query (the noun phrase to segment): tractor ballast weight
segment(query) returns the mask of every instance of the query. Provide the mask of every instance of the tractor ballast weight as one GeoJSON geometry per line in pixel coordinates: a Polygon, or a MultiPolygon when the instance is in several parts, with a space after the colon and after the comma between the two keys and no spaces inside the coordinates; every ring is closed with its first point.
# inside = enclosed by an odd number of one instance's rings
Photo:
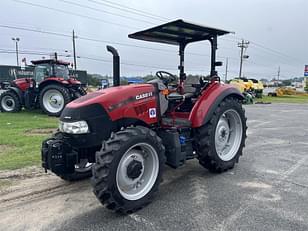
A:
{"type": "Polygon", "coordinates": [[[152,200],[161,180],[164,165],[166,164],[174,168],[184,165],[187,160],[197,158],[201,166],[212,172],[220,173],[232,168],[238,162],[245,144],[247,126],[245,115],[241,102],[243,98],[242,94],[233,86],[221,83],[215,68],[222,63],[216,61],[217,37],[230,32],[189,23],[182,20],[177,20],[162,25],[129,35],[132,38],[175,45],[179,46],[180,63],[179,68],[179,80],[176,86],[172,85],[178,78],[174,75],[161,70],[156,73],[158,79],[150,81],[144,84],[133,84],[125,86],[118,86],[119,80],[119,54],[113,47],[106,47],[114,56],[113,70],[114,76],[114,87],[94,92],[73,101],[66,106],[61,115],[59,125],[59,131],[50,138],[44,141],[42,145],[42,165],[46,170],[50,170],[62,178],[69,181],[82,179],[93,174],[92,183],[94,192],[100,202],[110,209],[124,213],[131,213],[145,206],[152,200]],[[205,78],[187,78],[184,69],[184,52],[187,44],[208,39],[211,45],[211,65],[210,76],[205,78]]]}

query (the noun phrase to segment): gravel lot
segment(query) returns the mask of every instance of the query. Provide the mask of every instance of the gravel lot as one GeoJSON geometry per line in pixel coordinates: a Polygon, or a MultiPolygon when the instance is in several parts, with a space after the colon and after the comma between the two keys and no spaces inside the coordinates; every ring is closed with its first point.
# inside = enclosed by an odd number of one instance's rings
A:
{"type": "Polygon", "coordinates": [[[248,121],[248,137],[244,154],[236,168],[231,171],[219,175],[211,174],[200,166],[195,160],[189,162],[185,167],[175,170],[167,168],[164,175],[164,181],[161,186],[159,195],[154,202],[142,210],[132,215],[124,216],[114,214],[100,205],[92,193],[89,181],[84,181],[72,184],[67,183],[50,174],[43,174],[41,170],[33,168],[27,170],[18,177],[23,180],[17,179],[13,173],[1,173],[3,178],[15,179],[13,185],[4,189],[0,187],[0,230],[133,230],[308,230],[308,127],[308,109],[307,105],[287,104],[273,104],[271,105],[252,105],[246,106],[248,121]]]}

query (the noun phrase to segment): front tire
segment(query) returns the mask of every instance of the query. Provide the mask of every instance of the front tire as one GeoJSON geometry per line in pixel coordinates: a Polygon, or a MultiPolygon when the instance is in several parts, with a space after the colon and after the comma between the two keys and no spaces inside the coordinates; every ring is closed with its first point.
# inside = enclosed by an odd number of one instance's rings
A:
{"type": "Polygon", "coordinates": [[[69,95],[69,90],[63,86],[59,85],[51,84],[53,85],[48,85],[41,90],[39,100],[41,109],[47,114],[51,116],[60,116],[60,115],[64,108],[66,104],[68,104],[71,100],[70,93],[69,95]]]}
{"type": "Polygon", "coordinates": [[[232,169],[237,162],[238,162],[245,144],[247,126],[246,125],[246,119],[244,110],[238,99],[229,97],[222,101],[217,108],[209,122],[196,130],[196,150],[198,155],[199,163],[211,172],[220,173],[229,169],[232,169]]]}
{"type": "Polygon", "coordinates": [[[136,127],[130,127],[113,134],[109,140],[103,143],[101,150],[96,153],[96,163],[93,168],[93,173],[92,184],[94,189],[94,193],[100,202],[105,205],[109,209],[125,214],[135,212],[151,202],[160,185],[165,159],[165,149],[160,138],[151,130],[144,127],[138,126],[136,127]]]}
{"type": "Polygon", "coordinates": [[[18,112],[20,111],[22,107],[19,98],[16,93],[11,90],[9,90],[1,94],[0,99],[0,111],[5,112],[18,112]]]}

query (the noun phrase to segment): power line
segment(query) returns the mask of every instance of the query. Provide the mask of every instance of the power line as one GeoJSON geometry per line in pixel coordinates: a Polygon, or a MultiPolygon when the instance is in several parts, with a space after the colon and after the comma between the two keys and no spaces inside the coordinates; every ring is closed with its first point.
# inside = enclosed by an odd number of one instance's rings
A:
{"type": "MultiPolygon", "coordinates": [[[[92,41],[102,43],[107,43],[119,45],[124,46],[139,48],[152,50],[165,52],[174,53],[174,51],[166,49],[156,48],[144,46],[128,44],[126,43],[115,42],[104,40],[97,39],[85,37],[81,37],[80,35],[79,39],[84,40],[92,41]]],[[[71,35],[58,32],[46,31],[44,30],[27,28],[15,26],[4,25],[0,25],[0,27],[10,29],[22,30],[25,31],[34,32],[52,35],[57,36],[67,37],[71,38],[71,35]]],[[[190,52],[186,52],[186,54],[188,54],[198,56],[209,57],[209,55],[197,53],[190,52]]],[[[233,57],[229,57],[230,59],[234,59],[238,60],[238,58],[233,57]]],[[[220,58],[224,58],[226,57],[222,57],[220,58]]]]}
{"type": "MultiPolygon", "coordinates": [[[[126,28],[139,29],[137,28],[126,25],[112,22],[89,16],[76,13],[46,6],[38,4],[27,2],[20,0],[11,0],[13,1],[24,4],[37,7],[48,9],[54,11],[72,15],[85,18],[92,20],[99,21],[104,23],[111,24],[126,28]]],[[[105,0],[101,0],[102,2],[97,2],[97,1],[92,0],[88,0],[88,1],[93,2],[97,4],[105,4],[106,6],[106,3],[101,3],[106,2],[109,4],[117,5],[122,7],[124,8],[125,7],[133,11],[135,10],[137,12],[129,12],[132,13],[137,14],[138,11],[142,12],[145,14],[151,15],[154,17],[161,17],[144,11],[138,10],[134,8],[126,6],[110,1],[105,0]]],[[[263,45],[258,43],[251,40],[250,40],[252,44],[253,44],[258,47],[271,52],[282,57],[283,57],[294,60],[295,58],[278,51],[271,48],[269,48],[263,45]]],[[[233,42],[235,42],[234,41],[226,39],[227,38],[222,38],[222,40],[233,42]]],[[[166,18],[164,18],[168,20],[170,19],[166,18]]],[[[138,20],[141,21],[145,21],[143,20],[138,20]]],[[[127,16],[122,16],[125,17],[127,16]]],[[[234,37],[237,38],[239,37],[234,37]]]]}
{"type": "Polygon", "coordinates": [[[103,5],[116,9],[126,12],[128,12],[145,17],[151,18],[157,20],[162,21],[166,20],[170,20],[171,19],[160,15],[156,15],[149,12],[148,12],[124,5],[112,1],[104,0],[100,0],[100,2],[93,0],[87,0],[90,2],[97,3],[95,4],[103,5]],[[165,20],[162,20],[163,19],[165,20]]]}
{"type": "Polygon", "coordinates": [[[32,3],[20,0],[12,0],[12,1],[23,4],[36,7],[47,9],[53,11],[62,13],[76,16],[92,20],[97,21],[104,23],[115,25],[125,28],[137,29],[136,27],[132,27],[128,25],[121,24],[109,21],[94,17],[81,14],[64,10],[50,7],[43,5],[32,3]]]}
{"type": "MultiPolygon", "coordinates": [[[[290,60],[300,60],[296,58],[286,54],[282,52],[266,46],[262,44],[249,39],[248,40],[250,41],[251,45],[256,46],[254,47],[261,48],[263,50],[265,50],[269,52],[273,55],[275,54],[277,56],[286,58],[290,60]]],[[[233,35],[235,39],[243,39],[239,37],[238,37],[234,35],[233,35]]]]}
{"type": "MultiPolygon", "coordinates": [[[[137,64],[129,62],[121,62],[122,65],[132,66],[139,67],[143,67],[155,69],[162,68],[170,70],[177,70],[177,68],[164,66],[149,65],[143,64],[137,64]]],[[[37,55],[41,56],[42,55],[49,55],[52,53],[34,51],[26,50],[20,50],[19,52],[20,54],[37,55]]],[[[96,58],[82,55],[77,58],[90,60],[104,62],[108,63],[112,63],[112,61],[107,59],[101,58],[96,58]]],[[[1,49],[0,47],[0,53],[9,54],[15,54],[15,50],[5,49],[1,49]]],[[[68,55],[59,53],[58,56],[61,57],[65,57],[68,55]]]]}
{"type": "Polygon", "coordinates": [[[13,29],[26,31],[30,32],[34,32],[46,34],[58,36],[67,37],[71,37],[71,35],[61,33],[57,32],[45,31],[37,29],[25,28],[26,27],[12,26],[0,24],[1,29],[2,28],[13,29]]]}
{"type": "MultiPolygon", "coordinates": [[[[168,49],[157,48],[151,47],[146,46],[136,45],[125,43],[111,41],[93,38],[88,37],[78,36],[78,39],[83,40],[95,42],[100,43],[109,44],[113,44],[123,46],[138,48],[146,49],[150,50],[166,52],[170,53],[174,53],[176,52],[168,49]]],[[[70,38],[73,37],[69,34],[61,33],[59,32],[55,32],[37,29],[27,28],[23,27],[15,26],[4,25],[0,24],[0,27],[3,28],[20,30],[25,31],[33,32],[58,36],[70,38]]],[[[194,55],[197,56],[210,57],[209,55],[191,52],[186,52],[186,54],[194,55]]],[[[225,57],[220,57],[223,58],[225,57]]],[[[235,59],[237,58],[232,58],[235,59]]]]}
{"type": "Polygon", "coordinates": [[[100,9],[99,9],[85,5],[74,2],[69,1],[65,0],[59,0],[57,1],[63,2],[67,4],[73,5],[76,6],[83,8],[89,9],[95,11],[102,13],[103,13],[120,17],[127,19],[135,20],[136,21],[143,22],[149,24],[153,24],[155,23],[151,22],[145,20],[139,19],[121,14],[114,13],[100,9]]]}
{"type": "Polygon", "coordinates": [[[276,54],[286,58],[294,60],[298,60],[297,58],[287,55],[279,51],[277,51],[271,48],[269,48],[261,44],[254,42],[250,42],[254,45],[261,48],[276,54]]]}

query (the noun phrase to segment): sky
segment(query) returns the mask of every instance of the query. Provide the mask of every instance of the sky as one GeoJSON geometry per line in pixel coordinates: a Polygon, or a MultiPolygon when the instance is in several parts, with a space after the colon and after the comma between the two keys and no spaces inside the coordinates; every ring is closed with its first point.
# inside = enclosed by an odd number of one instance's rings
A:
{"type": "MultiPolygon", "coordinates": [[[[247,77],[272,79],[276,77],[280,66],[280,78],[285,79],[293,77],[303,76],[304,65],[308,63],[308,22],[306,14],[308,7],[308,0],[189,0],[63,0],[1,0],[0,15],[0,64],[11,65],[16,65],[15,43],[12,38],[21,38],[18,43],[20,54],[19,59],[26,58],[27,62],[44,57],[48,58],[50,53],[57,52],[63,60],[73,62],[72,53],[72,31],[75,30],[77,36],[76,41],[77,68],[92,73],[107,75],[112,75],[112,55],[106,51],[106,45],[112,45],[117,49],[121,57],[121,76],[143,76],[161,70],[178,73],[177,67],[179,63],[178,50],[176,46],[141,41],[128,38],[128,34],[168,22],[177,19],[181,19],[200,24],[227,30],[236,33],[220,37],[218,41],[218,60],[224,62],[223,66],[218,68],[218,72],[221,77],[225,78],[226,62],[228,57],[228,79],[239,76],[240,54],[240,49],[237,44],[243,39],[250,42],[244,54],[250,56],[243,64],[243,74],[247,77]]],[[[186,47],[185,68],[186,73],[207,75],[209,71],[210,59],[210,47],[208,41],[190,44],[186,47]]]]}

